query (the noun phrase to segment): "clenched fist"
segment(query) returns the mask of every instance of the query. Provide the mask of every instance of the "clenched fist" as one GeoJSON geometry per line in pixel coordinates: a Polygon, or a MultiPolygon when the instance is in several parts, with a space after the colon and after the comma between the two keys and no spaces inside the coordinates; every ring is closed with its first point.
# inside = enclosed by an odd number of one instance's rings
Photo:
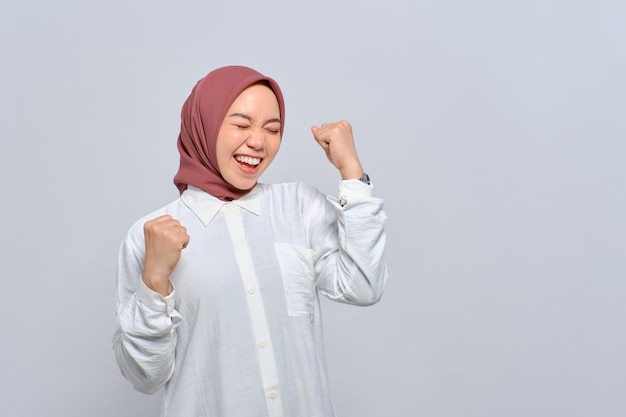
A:
{"type": "Polygon", "coordinates": [[[361,164],[356,151],[351,125],[347,121],[343,120],[335,123],[323,123],[320,127],[312,125],[311,130],[315,139],[324,150],[329,161],[340,171],[343,180],[361,178],[364,174],[361,164]]]}
{"type": "Polygon", "coordinates": [[[164,215],[148,221],[144,225],[144,230],[146,250],[146,256],[142,278],[144,282],[148,287],[166,297],[169,292],[169,277],[180,259],[182,250],[186,248],[190,239],[186,229],[180,222],[169,215],[164,215]]]}

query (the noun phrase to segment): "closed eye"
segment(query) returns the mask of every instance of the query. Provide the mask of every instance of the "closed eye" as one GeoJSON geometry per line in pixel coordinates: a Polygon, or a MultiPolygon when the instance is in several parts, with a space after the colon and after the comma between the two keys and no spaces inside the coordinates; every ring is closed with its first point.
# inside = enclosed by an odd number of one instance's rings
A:
{"type": "MultiPolygon", "coordinates": [[[[254,123],[251,117],[245,114],[239,113],[232,113],[228,117],[236,119],[232,121],[232,125],[239,129],[243,129],[242,130],[251,128],[254,123]]],[[[264,122],[263,126],[266,132],[275,135],[280,133],[281,121],[277,118],[273,118],[264,122]]]]}

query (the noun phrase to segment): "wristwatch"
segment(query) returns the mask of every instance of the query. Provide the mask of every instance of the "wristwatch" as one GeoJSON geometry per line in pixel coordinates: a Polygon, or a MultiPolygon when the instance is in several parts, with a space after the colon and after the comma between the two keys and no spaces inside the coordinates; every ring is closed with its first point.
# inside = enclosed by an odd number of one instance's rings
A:
{"type": "Polygon", "coordinates": [[[363,177],[359,178],[359,182],[360,181],[368,185],[372,185],[371,184],[370,178],[368,174],[364,173],[363,177]]]}

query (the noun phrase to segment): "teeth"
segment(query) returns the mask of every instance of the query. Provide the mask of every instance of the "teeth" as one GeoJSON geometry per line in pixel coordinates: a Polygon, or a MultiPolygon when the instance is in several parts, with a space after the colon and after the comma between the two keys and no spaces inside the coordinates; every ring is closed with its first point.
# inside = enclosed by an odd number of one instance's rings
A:
{"type": "Polygon", "coordinates": [[[261,162],[261,158],[257,158],[249,157],[247,156],[238,155],[234,157],[237,161],[245,163],[251,165],[257,165],[261,162]]]}

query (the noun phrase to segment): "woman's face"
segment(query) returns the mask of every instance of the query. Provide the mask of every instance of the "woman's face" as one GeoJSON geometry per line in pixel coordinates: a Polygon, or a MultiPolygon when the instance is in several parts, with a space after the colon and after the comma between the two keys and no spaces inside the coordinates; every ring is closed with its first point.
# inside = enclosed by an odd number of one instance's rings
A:
{"type": "Polygon", "coordinates": [[[253,84],[242,92],[229,108],[219,130],[216,146],[216,152],[218,167],[224,179],[233,186],[239,189],[246,190],[252,188],[273,160],[279,148],[281,140],[280,127],[281,127],[280,112],[278,102],[272,90],[264,84],[253,84]]]}

